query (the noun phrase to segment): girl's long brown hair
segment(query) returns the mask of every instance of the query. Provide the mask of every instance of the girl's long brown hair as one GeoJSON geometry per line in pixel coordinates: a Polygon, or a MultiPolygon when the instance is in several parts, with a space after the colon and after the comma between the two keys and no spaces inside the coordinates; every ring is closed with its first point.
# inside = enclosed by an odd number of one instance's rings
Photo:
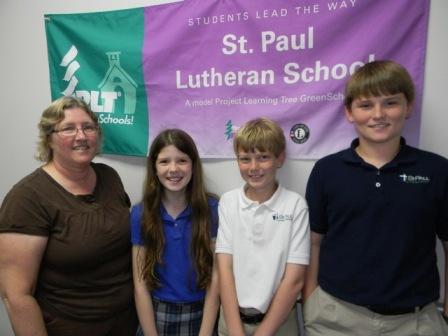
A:
{"type": "Polygon", "coordinates": [[[210,231],[212,216],[208,204],[208,194],[205,189],[203,178],[202,166],[196,146],[192,138],[185,132],[179,129],[168,129],[163,131],[153,140],[147,162],[147,173],[143,199],[142,233],[145,240],[146,254],[140,265],[141,275],[146,282],[149,291],[160,286],[159,280],[156,275],[155,266],[163,262],[162,257],[165,240],[160,212],[164,188],[159,181],[156,172],[156,160],[161,150],[166,146],[173,145],[180,151],[188,155],[192,162],[192,178],[187,186],[186,193],[187,203],[191,206],[192,212],[191,218],[192,228],[192,233],[190,251],[197,274],[197,288],[205,289],[210,285],[213,265],[213,253],[211,247],[210,231]]]}

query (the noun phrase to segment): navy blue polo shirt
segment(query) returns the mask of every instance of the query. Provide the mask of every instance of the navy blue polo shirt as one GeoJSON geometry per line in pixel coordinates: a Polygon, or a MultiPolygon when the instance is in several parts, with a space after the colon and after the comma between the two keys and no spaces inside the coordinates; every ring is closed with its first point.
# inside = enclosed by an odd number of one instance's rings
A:
{"type": "MultiPolygon", "coordinates": [[[[197,288],[197,276],[193,260],[190,251],[192,230],[191,223],[191,218],[192,210],[190,205],[174,219],[167,212],[162,204],[160,211],[161,218],[163,223],[163,229],[165,241],[164,249],[162,255],[163,264],[157,264],[155,270],[161,286],[151,291],[151,295],[160,300],[175,303],[182,303],[199,301],[204,299],[205,295],[205,291],[197,288]]],[[[141,203],[132,208],[131,215],[131,241],[133,245],[145,245],[145,241],[141,234],[141,221],[143,210],[141,203]]],[[[217,211],[218,203],[217,199],[210,197],[208,201],[212,218],[210,235],[213,240],[216,238],[218,226],[218,216],[217,211]]]]}
{"type": "Polygon", "coordinates": [[[355,151],[359,143],[356,138],[350,148],[328,156],[316,162],[308,182],[306,196],[309,207],[311,231],[325,235],[321,243],[318,280],[320,286],[330,294],[348,302],[365,306],[374,305],[396,307],[409,307],[427,304],[438,299],[440,282],[436,263],[436,235],[444,241],[448,241],[448,160],[435,154],[410,147],[401,138],[401,149],[394,159],[379,169],[365,162],[355,151]]]}

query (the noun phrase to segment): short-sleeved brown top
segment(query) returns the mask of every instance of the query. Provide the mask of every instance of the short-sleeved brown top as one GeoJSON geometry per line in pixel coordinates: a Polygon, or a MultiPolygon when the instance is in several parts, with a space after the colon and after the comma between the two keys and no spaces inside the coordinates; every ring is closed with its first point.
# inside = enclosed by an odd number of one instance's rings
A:
{"type": "Polygon", "coordinates": [[[91,163],[97,177],[97,181],[93,195],[80,197],[69,193],[41,168],[37,169],[14,186],[5,198],[0,211],[0,233],[13,232],[48,237],[48,243],[41,264],[35,296],[42,309],[57,316],[80,320],[97,320],[106,318],[130,307],[133,303],[133,291],[131,265],[131,251],[129,227],[129,199],[115,170],[106,165],[91,163]]]}

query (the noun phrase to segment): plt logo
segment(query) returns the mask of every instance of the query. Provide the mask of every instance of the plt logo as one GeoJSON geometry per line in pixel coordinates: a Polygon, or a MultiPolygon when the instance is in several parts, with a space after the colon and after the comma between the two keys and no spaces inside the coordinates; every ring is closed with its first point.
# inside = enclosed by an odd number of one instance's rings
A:
{"type": "Polygon", "coordinates": [[[61,93],[66,96],[75,96],[81,98],[90,105],[93,112],[99,113],[99,119],[100,123],[109,124],[119,124],[132,125],[134,122],[134,116],[136,109],[137,84],[120,65],[120,56],[121,52],[117,51],[109,52],[105,53],[107,57],[109,64],[108,68],[102,80],[97,86],[98,90],[87,90],[77,89],[79,82],[78,76],[81,70],[81,66],[77,59],[78,55],[78,49],[73,44],[61,61],[60,66],[65,67],[65,74],[62,80],[68,83],[61,93]],[[124,115],[124,118],[112,117],[111,113],[124,115]]]}

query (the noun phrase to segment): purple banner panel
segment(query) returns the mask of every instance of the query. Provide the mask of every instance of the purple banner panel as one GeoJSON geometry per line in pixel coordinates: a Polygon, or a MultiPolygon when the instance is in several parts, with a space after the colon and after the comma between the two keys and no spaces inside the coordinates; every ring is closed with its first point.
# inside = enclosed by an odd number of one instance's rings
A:
{"type": "Polygon", "coordinates": [[[344,86],[349,76],[360,66],[373,60],[392,59],[404,65],[415,79],[417,95],[412,117],[407,124],[404,134],[409,144],[418,145],[429,5],[429,0],[350,0],[278,1],[220,0],[187,0],[183,2],[145,8],[145,29],[143,63],[150,122],[150,136],[154,137],[160,130],[170,127],[182,128],[193,136],[203,158],[233,158],[232,139],[235,130],[249,119],[264,115],[280,123],[287,138],[288,157],[295,159],[316,159],[346,147],[355,136],[353,128],[345,119],[343,107],[344,86]]]}

